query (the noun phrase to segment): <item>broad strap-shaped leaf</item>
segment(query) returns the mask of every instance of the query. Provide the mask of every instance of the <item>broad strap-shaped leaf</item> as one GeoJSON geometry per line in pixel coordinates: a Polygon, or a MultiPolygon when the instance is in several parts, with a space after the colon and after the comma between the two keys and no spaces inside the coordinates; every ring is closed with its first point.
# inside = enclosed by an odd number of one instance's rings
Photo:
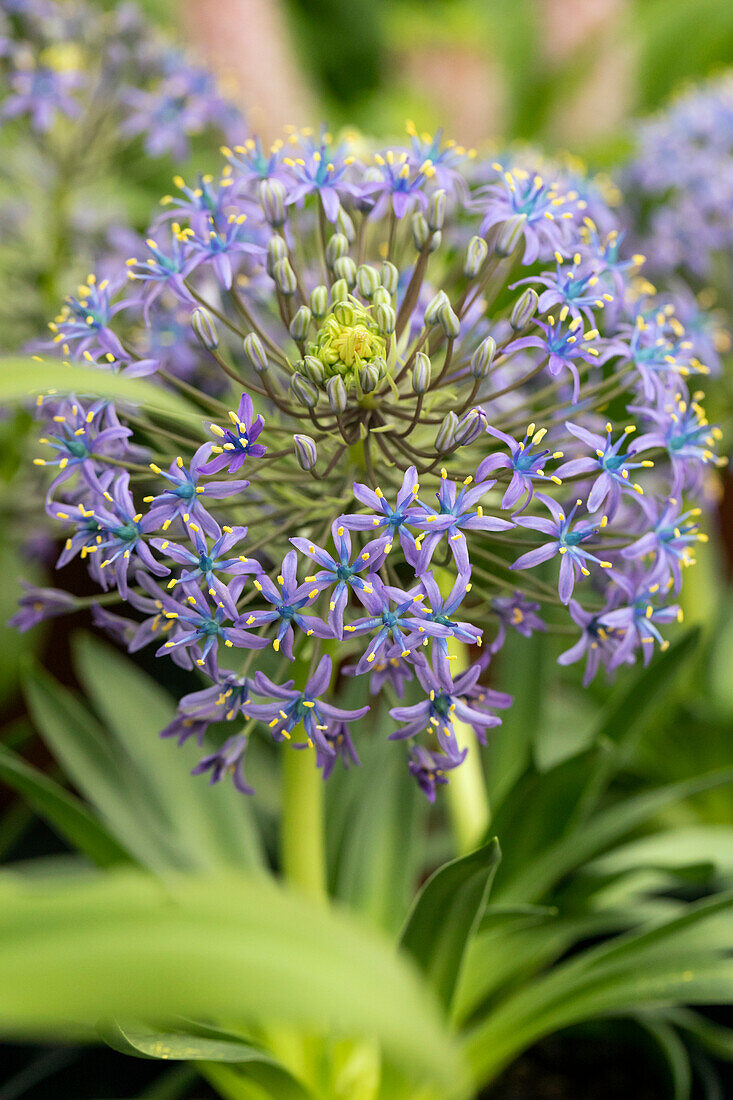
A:
{"type": "Polygon", "coordinates": [[[103,824],[81,801],[49,777],[28,763],[5,746],[0,745],[0,779],[20,794],[31,808],[48,822],[59,835],[98,866],[107,866],[117,863],[129,861],[130,856],[103,824]]]}
{"type": "Polygon", "coordinates": [[[450,1012],[466,952],[484,914],[494,873],[501,857],[498,841],[493,838],[489,843],[469,854],[446,863],[432,874],[419,893],[406,922],[401,939],[402,946],[415,957],[446,1008],[450,1012]]]}
{"type": "Polygon", "coordinates": [[[265,1050],[233,1034],[213,1028],[198,1028],[194,1031],[179,1030],[157,1031],[141,1024],[129,1025],[114,1023],[100,1029],[100,1036],[110,1046],[121,1053],[140,1058],[174,1061],[228,1063],[240,1066],[244,1076],[280,1100],[309,1100],[311,1093],[283,1066],[265,1050]]]}
{"type": "Polygon", "coordinates": [[[147,380],[129,378],[107,371],[77,364],[66,364],[51,358],[41,361],[28,358],[15,357],[0,359],[0,404],[27,402],[29,396],[51,391],[107,398],[134,403],[179,419],[201,419],[201,412],[177,394],[147,380]]]}
{"type": "Polygon", "coordinates": [[[0,878],[0,1032],[41,1035],[87,1033],[105,1019],[145,1019],[152,1025],[183,1015],[206,1019],[239,1020],[254,1027],[292,1026],[313,1034],[364,1038],[376,1041],[388,1059],[409,1070],[417,1084],[430,1084],[445,1098],[465,1095],[462,1062],[433,993],[408,956],[396,954],[392,943],[347,915],[282,888],[264,876],[167,874],[162,882],[139,870],[110,870],[101,875],[55,875],[47,880],[6,872],[0,878]]]}

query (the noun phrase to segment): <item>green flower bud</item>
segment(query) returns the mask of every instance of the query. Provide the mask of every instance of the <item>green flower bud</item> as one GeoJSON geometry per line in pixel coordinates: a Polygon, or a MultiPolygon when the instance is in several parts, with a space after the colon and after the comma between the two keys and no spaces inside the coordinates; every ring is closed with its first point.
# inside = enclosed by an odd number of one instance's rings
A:
{"type": "Polygon", "coordinates": [[[199,342],[204,349],[210,351],[216,350],[219,343],[218,333],[210,312],[203,308],[196,308],[191,315],[191,326],[199,342]]]}
{"type": "Polygon", "coordinates": [[[417,394],[424,394],[428,389],[430,385],[432,369],[429,357],[424,353],[418,352],[415,358],[415,362],[412,373],[412,385],[413,391],[417,394]]]}
{"type": "Polygon", "coordinates": [[[337,301],[322,323],[314,343],[309,346],[309,353],[318,359],[324,368],[326,378],[336,375],[343,376],[350,385],[363,367],[382,358],[386,349],[386,342],[372,309],[364,306],[355,297],[346,297],[342,301],[337,301]]]}
{"type": "Polygon", "coordinates": [[[384,335],[389,335],[394,332],[396,325],[396,313],[393,307],[388,305],[380,304],[374,308],[374,317],[380,332],[384,335]]]}
{"type": "Polygon", "coordinates": [[[293,435],[294,452],[299,464],[303,470],[310,471],[315,467],[317,460],[317,450],[315,442],[311,437],[303,434],[297,434],[293,435]]]}
{"type": "Polygon", "coordinates": [[[435,448],[438,453],[445,453],[453,449],[455,445],[455,437],[458,424],[458,418],[455,412],[451,411],[445,417],[438,430],[435,441],[435,448]]]}
{"type": "Polygon", "coordinates": [[[345,280],[351,290],[356,284],[357,269],[354,260],[348,256],[344,256],[339,258],[334,262],[333,269],[337,277],[345,280]]]}
{"type": "Polygon", "coordinates": [[[511,312],[510,319],[510,324],[514,331],[519,331],[525,328],[536,312],[539,300],[537,294],[533,288],[526,288],[517,300],[511,312]]]}
{"type": "Polygon", "coordinates": [[[337,216],[336,223],[341,234],[345,236],[350,243],[354,242],[356,234],[354,224],[348,213],[340,206],[337,216]]]}
{"type": "Polygon", "coordinates": [[[257,334],[253,333],[249,333],[243,340],[244,351],[251,363],[256,373],[260,374],[265,372],[269,369],[269,365],[266,353],[262,342],[257,334]]]}
{"type": "Polygon", "coordinates": [[[258,191],[260,204],[268,224],[274,228],[279,228],[285,223],[287,216],[285,206],[285,198],[286,192],[283,184],[279,179],[271,178],[260,182],[258,191]]]}
{"type": "Polygon", "coordinates": [[[427,245],[429,254],[431,254],[440,248],[442,241],[442,231],[436,231],[432,233],[427,245]]]}
{"type": "Polygon", "coordinates": [[[461,419],[458,424],[455,434],[454,441],[456,446],[466,446],[473,442],[484,432],[487,420],[484,410],[479,407],[474,407],[467,412],[461,419]]]}
{"type": "Polygon", "coordinates": [[[393,302],[392,294],[383,286],[381,285],[376,288],[372,297],[372,304],[375,306],[382,304],[392,306],[393,302]]]}
{"type": "Polygon", "coordinates": [[[472,377],[479,379],[487,376],[491,369],[496,352],[496,341],[491,337],[486,337],[477,348],[472,357],[469,370],[472,377]]]}
{"type": "Polygon", "coordinates": [[[321,361],[316,357],[312,355],[306,355],[303,360],[302,366],[302,370],[309,380],[318,385],[322,384],[325,376],[325,369],[321,361]]]}
{"type": "Polygon", "coordinates": [[[356,284],[360,294],[369,301],[380,286],[378,272],[371,265],[361,264],[357,270],[356,277],[356,284]]]}
{"type": "Polygon", "coordinates": [[[326,384],[327,395],[332,411],[337,414],[341,414],[345,410],[347,403],[347,392],[342,378],[339,374],[328,380],[326,384]]]}
{"type": "Polygon", "coordinates": [[[266,268],[269,275],[274,279],[274,272],[276,264],[282,260],[288,258],[288,252],[287,247],[284,241],[281,237],[275,235],[270,238],[268,243],[266,268]]]}
{"type": "Polygon", "coordinates": [[[288,258],[277,261],[274,267],[273,274],[274,279],[281,292],[286,296],[291,296],[296,292],[297,284],[294,272],[288,258]]]}
{"type": "Polygon", "coordinates": [[[314,317],[319,320],[327,314],[328,310],[328,290],[325,285],[321,284],[313,288],[310,297],[310,307],[314,317]]]}
{"type": "Polygon", "coordinates": [[[438,322],[444,334],[448,337],[454,339],[458,337],[460,333],[460,322],[458,317],[450,305],[444,303],[438,314],[438,322]]]}
{"type": "Polygon", "coordinates": [[[331,298],[334,303],[347,300],[349,296],[349,287],[345,279],[337,279],[333,284],[331,288],[331,298]]]}
{"type": "Polygon", "coordinates": [[[301,404],[309,408],[313,408],[318,403],[318,391],[314,383],[304,376],[296,372],[291,376],[290,383],[290,389],[295,399],[301,404]]]}
{"type": "Polygon", "coordinates": [[[520,214],[510,217],[500,228],[495,246],[496,253],[501,256],[507,257],[513,254],[522,239],[524,228],[526,221],[526,215],[520,214]]]}
{"type": "Polygon", "coordinates": [[[392,294],[396,292],[399,280],[399,272],[395,265],[387,261],[383,261],[381,269],[381,278],[382,286],[392,294]]]}
{"type": "Polygon", "coordinates": [[[349,248],[349,243],[347,237],[340,233],[335,233],[328,241],[326,245],[325,252],[326,261],[329,268],[333,269],[336,260],[347,255],[349,248]]]}
{"type": "Polygon", "coordinates": [[[412,235],[414,245],[417,251],[421,251],[427,243],[430,235],[430,230],[427,221],[422,213],[418,212],[412,215],[411,224],[412,235]]]}
{"type": "Polygon", "coordinates": [[[434,232],[442,230],[444,222],[446,206],[446,193],[444,189],[439,189],[432,194],[429,201],[427,211],[427,223],[430,229],[434,232]]]}
{"type": "Polygon", "coordinates": [[[440,290],[429,303],[425,310],[424,317],[425,326],[430,326],[438,323],[440,311],[446,306],[450,309],[450,303],[445,291],[440,290]]]}
{"type": "Polygon", "coordinates": [[[372,392],[378,386],[380,379],[380,371],[377,365],[377,360],[362,368],[359,374],[359,383],[364,394],[372,392]]]}
{"type": "Polygon", "coordinates": [[[470,239],[467,251],[466,260],[464,266],[464,274],[469,278],[475,278],[479,273],[485,262],[488,252],[488,246],[483,237],[475,236],[470,239]]]}
{"type": "Polygon", "coordinates": [[[298,341],[302,341],[306,338],[312,317],[311,310],[306,306],[302,305],[296,312],[290,324],[289,329],[290,333],[294,340],[298,341]]]}

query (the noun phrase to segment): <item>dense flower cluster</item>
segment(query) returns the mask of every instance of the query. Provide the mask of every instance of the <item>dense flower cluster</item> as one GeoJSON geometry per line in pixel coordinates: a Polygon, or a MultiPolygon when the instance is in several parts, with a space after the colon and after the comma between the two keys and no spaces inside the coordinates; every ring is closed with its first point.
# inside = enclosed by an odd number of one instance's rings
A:
{"type": "MultiPolygon", "coordinates": [[[[322,773],[358,762],[351,724],[386,698],[392,739],[408,743],[410,771],[429,798],[463,760],[470,731],[483,743],[511,699],[484,685],[489,661],[512,629],[524,635],[553,626],[580,636],[561,661],[586,660],[586,676],[650,658],[667,624],[681,616],[674,598],[700,533],[694,499],[715,458],[716,429],[707,423],[695,377],[706,370],[676,315],[635,280],[639,259],[626,256],[612,212],[590,182],[559,167],[481,161],[473,152],[410,128],[410,143],[368,154],[358,137],[336,141],[326,132],[292,130],[268,149],[255,138],[224,152],[221,175],[177,185],[150,231],[146,255],[129,258],[126,286],[90,279],[52,324],[54,345],[103,369],[148,376],[189,402],[189,416],[106,403],[89,396],[42,398],[37,408],[53,478],[45,509],[66,531],[60,566],[79,554],[102,591],[94,620],[135,651],[146,645],[206,677],[206,686],[183,698],[166,736],[203,741],[212,723],[227,723],[234,734],[204,756],[198,770],[248,791],[242,761],[255,724],[296,749],[312,746],[322,773]],[[184,354],[158,352],[150,334],[170,302],[191,321],[184,354]],[[350,705],[361,680],[361,705],[347,709],[327,700],[348,683],[350,705]]],[[[30,590],[16,619],[21,627],[62,609],[62,596],[30,590]]]]}
{"type": "Polygon", "coordinates": [[[0,55],[3,72],[3,92],[0,101],[0,119],[26,117],[32,128],[46,134],[61,117],[83,122],[86,136],[100,125],[99,111],[104,112],[105,140],[111,137],[108,127],[115,124],[117,141],[141,136],[148,156],[170,153],[179,160],[188,154],[188,139],[210,125],[226,133],[241,123],[235,107],[218,92],[213,77],[205,70],[192,66],[184,55],[155,34],[134,3],[122,3],[106,15],[98,7],[76,0],[4,0],[0,8],[0,55]]]}

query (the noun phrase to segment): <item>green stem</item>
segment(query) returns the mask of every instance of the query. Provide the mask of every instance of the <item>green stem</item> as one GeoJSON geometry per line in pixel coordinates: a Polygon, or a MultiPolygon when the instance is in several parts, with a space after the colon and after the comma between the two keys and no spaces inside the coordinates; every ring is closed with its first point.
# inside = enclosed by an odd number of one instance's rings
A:
{"type": "Polygon", "coordinates": [[[449,782],[445,790],[451,827],[458,854],[462,855],[476,848],[482,842],[490,823],[490,810],[479,745],[472,730],[461,723],[454,722],[459,733],[459,741],[468,749],[464,762],[450,774],[449,782]],[[462,731],[466,734],[465,739],[460,737],[462,731]]]}
{"type": "Polygon", "coordinates": [[[326,881],[323,780],[316,766],[314,749],[296,750],[284,745],[282,756],[281,865],[284,877],[292,885],[315,899],[326,895],[326,881]]]}

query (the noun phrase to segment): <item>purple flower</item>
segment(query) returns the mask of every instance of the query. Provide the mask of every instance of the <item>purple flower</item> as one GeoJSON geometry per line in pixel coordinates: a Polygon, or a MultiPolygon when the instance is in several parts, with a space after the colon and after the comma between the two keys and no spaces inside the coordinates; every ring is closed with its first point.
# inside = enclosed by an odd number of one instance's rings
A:
{"type": "Polygon", "coordinates": [[[178,704],[176,717],[160,733],[161,738],[176,738],[180,746],[193,735],[201,746],[203,737],[210,724],[216,722],[233,722],[244,714],[244,706],[250,702],[251,680],[229,672],[221,672],[214,683],[209,687],[183,696],[178,704]]]}
{"type": "Polygon", "coordinates": [[[404,658],[425,641],[427,636],[448,638],[452,632],[448,626],[430,620],[421,604],[425,594],[410,594],[383,583],[378,575],[374,574],[370,579],[370,591],[356,589],[356,594],[369,613],[367,617],[345,626],[345,631],[358,635],[377,631],[356,667],[356,674],[360,675],[369,670],[392,641],[400,648],[400,656],[404,658]]]}
{"type": "Polygon", "coordinates": [[[121,426],[107,401],[99,400],[87,408],[72,395],[58,406],[40,442],[51,447],[57,453],[53,459],[35,459],[34,464],[42,466],[56,466],[60,471],[49,486],[47,495],[50,500],[58,486],[80,472],[91,486],[97,486],[97,458],[106,456],[119,458],[127,449],[125,442],[132,434],[131,429],[121,426]],[[109,422],[107,427],[101,426],[106,418],[109,422]]]}
{"type": "Polygon", "coordinates": [[[586,612],[575,599],[571,599],[569,605],[569,611],[575,623],[581,627],[581,636],[575,644],[558,657],[558,663],[567,666],[586,658],[586,663],[582,684],[587,687],[595,677],[601,664],[609,668],[623,633],[609,624],[607,617],[610,606],[600,612],[586,612]]]}
{"type": "Polygon", "coordinates": [[[623,637],[609,663],[611,670],[634,659],[635,651],[640,647],[644,664],[647,665],[651,659],[655,642],[659,644],[661,651],[667,649],[670,643],[661,636],[657,625],[682,620],[682,612],[678,605],[654,606],[654,599],[658,595],[659,585],[643,581],[637,588],[633,598],[628,605],[614,609],[605,614],[604,621],[607,626],[623,637]]]}
{"type": "Polygon", "coordinates": [[[52,128],[58,114],[75,117],[80,113],[80,104],[73,94],[85,84],[82,73],[71,71],[57,71],[45,65],[25,71],[18,70],[9,76],[11,93],[2,105],[0,112],[4,118],[12,118],[24,114],[30,115],[32,128],[45,133],[52,128]]]}
{"type": "Polygon", "coordinates": [[[407,152],[395,153],[391,149],[383,155],[377,153],[374,158],[377,167],[367,171],[367,177],[358,190],[364,199],[377,200],[370,214],[373,219],[379,218],[390,205],[396,218],[401,219],[411,209],[416,206],[423,211],[427,207],[428,199],[424,191],[425,184],[435,176],[435,170],[432,164],[426,161],[415,170],[410,162],[407,152]]]}
{"type": "Polygon", "coordinates": [[[111,297],[116,289],[106,280],[97,283],[94,275],[90,275],[86,283],[78,287],[78,296],[68,296],[59,315],[49,326],[54,335],[54,343],[61,343],[66,355],[69,346],[74,345],[76,353],[80,355],[86,351],[96,356],[109,354],[116,360],[126,361],[128,357],[118,338],[110,326],[113,317],[129,303],[122,302],[112,304],[111,297]]]}
{"type": "Polygon", "coordinates": [[[192,771],[193,776],[211,772],[210,785],[217,783],[230,774],[235,787],[240,793],[251,795],[255,793],[253,788],[247,783],[244,772],[244,758],[247,746],[248,740],[242,733],[231,737],[215,752],[204,757],[195,767],[192,771]]]}
{"type": "Polygon", "coordinates": [[[549,458],[556,459],[563,457],[563,453],[559,451],[552,452],[548,449],[533,451],[534,447],[539,445],[546,434],[546,429],[536,430],[536,426],[532,423],[528,427],[523,440],[518,441],[509,435],[488,424],[485,429],[487,433],[503,442],[509,448],[510,454],[492,453],[479,464],[476,476],[478,481],[483,481],[487,475],[501,468],[512,470],[512,476],[500,504],[502,510],[512,509],[527,494],[522,506],[514,514],[524,511],[534,497],[533,481],[548,481],[560,486],[562,480],[555,474],[549,475],[545,473],[545,464],[549,458]]]}
{"type": "Polygon", "coordinates": [[[226,289],[231,289],[233,278],[232,257],[238,254],[249,254],[260,258],[263,253],[262,247],[248,239],[244,227],[247,215],[243,213],[237,214],[231,213],[220,229],[211,218],[208,227],[197,233],[193,228],[183,230],[194,257],[194,267],[204,263],[212,265],[217,278],[226,289]]]}
{"type": "Polygon", "coordinates": [[[93,507],[93,519],[99,525],[101,538],[92,549],[98,550],[103,559],[99,565],[102,587],[108,588],[105,569],[112,564],[116,584],[121,596],[126,599],[128,595],[128,570],[134,554],[144,567],[157,576],[166,576],[171,571],[155,560],[145,540],[158,524],[149,517],[137,512],[129,487],[129,473],[121,470],[103,493],[98,495],[93,507]]]}
{"type": "Polygon", "coordinates": [[[629,480],[629,471],[654,466],[651,460],[632,461],[634,454],[621,454],[621,448],[630,433],[636,429],[630,425],[614,442],[612,438],[613,425],[608,421],[605,438],[571,422],[566,422],[565,428],[595,452],[595,457],[584,457],[572,459],[562,464],[557,471],[564,479],[586,474],[596,474],[596,479],[587,498],[587,509],[591,514],[602,507],[609,520],[613,518],[618,508],[623,491],[643,495],[642,486],[629,480]]]}
{"type": "Polygon", "coordinates": [[[420,745],[411,745],[408,766],[409,772],[416,780],[419,786],[430,802],[435,802],[437,785],[447,785],[448,779],[445,773],[459,766],[465,758],[468,749],[464,749],[459,758],[453,759],[442,753],[433,752],[420,745]]]}
{"type": "Polygon", "coordinates": [[[564,369],[569,372],[573,381],[573,405],[578,403],[580,391],[580,382],[577,365],[578,361],[589,363],[601,364],[619,349],[608,345],[604,346],[602,351],[596,343],[599,334],[595,328],[583,333],[581,318],[576,318],[566,325],[549,314],[547,322],[535,320],[534,324],[544,333],[543,337],[531,335],[514,340],[504,349],[507,355],[528,347],[538,348],[548,355],[547,369],[552,378],[557,378],[564,369]]]}
{"type": "Polygon", "coordinates": [[[514,287],[526,284],[541,284],[546,288],[539,296],[538,311],[541,315],[551,309],[559,309],[559,320],[564,323],[569,314],[572,319],[583,319],[592,326],[595,321],[593,309],[602,309],[614,300],[612,294],[599,286],[600,277],[594,265],[580,252],[575,253],[570,263],[560,252],[556,252],[556,271],[534,275],[515,283],[514,287]]]}
{"type": "MultiPolygon", "coordinates": [[[[414,664],[410,658],[404,658],[400,655],[401,647],[397,645],[383,653],[382,659],[371,664],[369,678],[369,691],[371,695],[379,695],[387,683],[400,699],[404,696],[405,687],[414,677],[414,664]]],[[[353,676],[357,675],[357,665],[345,665],[342,670],[344,675],[353,676]]]]}
{"type": "Polygon", "coordinates": [[[329,222],[336,222],[342,196],[355,196],[360,194],[360,187],[345,178],[349,168],[356,158],[347,156],[338,148],[329,149],[329,135],[323,135],[319,143],[308,141],[306,148],[301,147],[296,157],[284,156],[282,163],[289,168],[296,181],[288,187],[286,203],[300,205],[309,194],[318,194],[323,205],[323,210],[329,222]]]}
{"type": "Polygon", "coordinates": [[[446,536],[459,573],[466,573],[470,567],[465,531],[499,532],[511,529],[515,525],[510,521],[484,515],[478,502],[494,485],[495,481],[482,481],[470,487],[471,478],[459,489],[454,481],[449,481],[444,467],[441,471],[441,483],[437,494],[439,505],[438,512],[420,502],[420,509],[411,518],[412,525],[425,531],[415,572],[420,575],[426,570],[439,543],[446,536]]]}
{"type": "MultiPolygon", "coordinates": [[[[470,589],[470,571],[458,575],[449,594],[444,598],[431,572],[420,576],[419,583],[430,605],[426,610],[428,619],[449,628],[452,637],[468,645],[481,645],[483,630],[464,621],[455,620],[453,616],[462,603],[470,589]]],[[[444,637],[435,637],[434,642],[434,661],[449,673],[448,639],[444,637]]]]}
{"type": "Polygon", "coordinates": [[[247,705],[247,715],[261,721],[267,721],[273,737],[278,741],[290,738],[296,727],[302,724],[309,744],[313,744],[320,753],[326,756],[335,756],[338,751],[332,740],[340,730],[343,734],[343,723],[349,723],[363,717],[370,709],[367,705],[352,711],[335,707],[320,698],[329,687],[332,671],[331,658],[327,655],[321,658],[315,672],[302,691],[294,690],[293,680],[279,686],[258,670],[254,678],[254,690],[260,696],[271,698],[273,702],[247,705]]]}
{"type": "Polygon", "coordinates": [[[654,448],[666,450],[670,458],[673,472],[672,496],[678,496],[684,487],[696,484],[703,467],[710,465],[725,465],[727,460],[716,457],[713,449],[722,436],[720,429],[710,425],[700,403],[701,393],[695,393],[690,401],[686,391],[660,397],[657,407],[646,406],[632,410],[654,423],[655,427],[632,441],[628,451],[635,453],[654,448]]]}
{"type": "Polygon", "coordinates": [[[188,237],[175,222],[172,227],[172,237],[169,255],[164,252],[154,239],[148,238],[146,243],[151,255],[146,261],[138,261],[135,257],[127,260],[128,278],[133,281],[139,281],[145,283],[142,294],[143,313],[146,324],[150,321],[149,312],[152,305],[163,292],[169,290],[179,299],[193,303],[194,301],[184,282],[185,278],[196,265],[196,260],[191,254],[188,244],[188,237]]]}
{"type": "Polygon", "coordinates": [[[267,646],[267,640],[242,629],[238,626],[225,626],[225,619],[230,618],[220,605],[212,614],[209,603],[199,589],[191,588],[185,594],[185,598],[180,602],[160,592],[164,615],[175,621],[180,630],[157,651],[157,657],[166,654],[170,649],[184,647],[193,651],[197,665],[204,665],[210,653],[215,657],[219,640],[223,641],[225,646],[250,649],[261,649],[267,646]]]}
{"type": "Polygon", "coordinates": [[[317,744],[316,749],[316,766],[322,770],[323,779],[327,780],[332,772],[338,758],[340,757],[346,771],[351,765],[360,766],[360,761],[351,737],[349,726],[345,720],[339,720],[322,732],[324,737],[331,749],[331,752],[326,752],[317,744]]]}
{"type": "Polygon", "coordinates": [[[696,543],[707,541],[707,535],[700,532],[698,518],[702,509],[696,508],[684,512],[680,511],[679,502],[673,498],[662,509],[650,502],[645,504],[645,511],[653,526],[638,539],[621,551],[621,556],[628,560],[636,560],[648,554],[654,554],[655,560],[649,575],[649,581],[664,586],[672,584],[675,594],[680,591],[682,584],[682,567],[695,563],[692,549],[696,543]]]}
{"type": "Polygon", "coordinates": [[[331,528],[337,559],[324,549],[315,545],[308,539],[297,537],[289,539],[293,546],[321,566],[319,572],[305,579],[319,591],[335,586],[330,596],[328,623],[334,637],[342,640],[344,631],[343,617],[349,594],[349,589],[371,591],[371,584],[359,574],[378,569],[383,559],[385,547],[388,541],[387,536],[369,543],[351,560],[351,539],[349,533],[341,523],[335,521],[331,528]]]}
{"type": "Polygon", "coordinates": [[[208,535],[218,537],[219,527],[201,503],[202,499],[225,499],[243,492],[249,485],[248,480],[214,481],[199,485],[199,480],[206,472],[204,468],[211,451],[211,443],[204,443],[194,454],[187,469],[181,457],[172,462],[167,473],[154,464],[150,464],[153,472],[165,478],[172,487],[155,496],[145,498],[145,502],[151,505],[147,520],[151,528],[161,528],[166,531],[176,517],[180,517],[187,526],[199,527],[208,535]]]}
{"type": "Polygon", "coordinates": [[[354,483],[353,490],[356,499],[377,514],[345,514],[340,517],[339,522],[349,530],[378,532],[383,530],[390,538],[385,547],[385,553],[390,553],[395,535],[399,538],[402,549],[408,562],[413,566],[417,560],[418,550],[414,536],[408,529],[408,525],[413,523],[417,511],[414,507],[419,488],[416,466],[411,466],[405,472],[402,483],[397,495],[395,509],[390,505],[379,487],[374,490],[361,483],[354,483]]]}
{"type": "Polygon", "coordinates": [[[66,614],[73,610],[76,605],[76,601],[72,595],[60,589],[38,587],[21,579],[20,583],[25,592],[18,600],[19,611],[8,621],[8,625],[24,632],[48,619],[66,614]]]}
{"type": "Polygon", "coordinates": [[[507,171],[498,163],[492,167],[500,174],[497,181],[476,191],[472,206],[484,214],[480,230],[483,236],[492,228],[515,218],[520,218],[525,245],[522,263],[527,266],[538,259],[546,259],[564,248],[567,235],[564,225],[576,217],[581,207],[577,199],[573,200],[558,193],[556,187],[547,183],[537,174],[533,174],[519,167],[507,171]]]}
{"type": "Polygon", "coordinates": [[[227,527],[222,535],[220,531],[210,549],[202,532],[194,527],[190,531],[194,547],[193,551],[184,545],[157,538],[151,539],[151,545],[174,561],[190,568],[183,569],[179,577],[170,582],[168,587],[172,588],[180,583],[187,592],[187,586],[192,584],[199,585],[203,582],[208,593],[232,620],[238,617],[236,602],[244,583],[243,576],[262,573],[262,567],[258,561],[240,555],[229,556],[232,549],[246,537],[247,527],[227,527]],[[220,571],[238,579],[229,587],[216,575],[220,571]]]}
{"type": "Polygon", "coordinates": [[[493,655],[502,648],[506,639],[507,628],[511,627],[525,637],[530,637],[534,631],[543,631],[547,629],[546,624],[538,617],[537,613],[540,609],[540,605],[527,599],[520,591],[516,591],[512,596],[492,598],[491,608],[499,621],[499,626],[497,634],[489,648],[489,653],[493,655]]]}
{"type": "Polygon", "coordinates": [[[292,647],[294,638],[293,625],[297,626],[307,635],[314,635],[320,638],[328,638],[333,636],[331,628],[315,616],[302,614],[303,610],[321,591],[310,582],[299,586],[297,580],[297,553],[293,550],[285,555],[277,580],[280,587],[276,586],[264,572],[253,581],[255,587],[272,607],[268,609],[250,611],[239,619],[239,624],[248,627],[256,627],[279,620],[276,637],[271,643],[276,652],[282,651],[289,659],[293,659],[292,647]]]}
{"type": "Polygon", "coordinates": [[[539,492],[536,496],[552,514],[552,520],[536,517],[521,517],[516,520],[517,524],[549,536],[552,540],[522,555],[511,565],[512,569],[524,569],[533,567],[559,554],[561,558],[558,592],[562,603],[569,604],[578,575],[590,576],[586,562],[593,562],[607,570],[613,566],[582,547],[582,543],[596,535],[604,524],[605,516],[598,524],[588,520],[579,521],[573,528],[575,514],[582,501],[578,499],[567,517],[555,501],[539,492]]]}
{"type": "Polygon", "coordinates": [[[264,426],[264,419],[259,413],[255,419],[252,400],[247,393],[242,393],[237,412],[230,411],[229,416],[233,427],[222,428],[214,423],[210,424],[210,431],[222,442],[211,447],[211,452],[214,456],[202,468],[202,472],[208,474],[218,473],[225,469],[232,473],[237,472],[244,463],[247,457],[258,458],[266,453],[267,447],[256,442],[264,426]]]}
{"type": "Polygon", "coordinates": [[[486,744],[485,730],[501,724],[501,720],[495,715],[473,705],[478,699],[473,690],[483,669],[480,663],[475,664],[453,681],[447,669],[441,665],[434,665],[433,669],[425,662],[416,664],[416,675],[427,696],[425,700],[409,706],[400,706],[390,710],[390,717],[404,725],[396,732],[390,735],[391,740],[402,740],[415,737],[425,731],[436,737],[441,750],[454,762],[463,757],[454,724],[457,720],[471,726],[481,743],[486,744]]]}

